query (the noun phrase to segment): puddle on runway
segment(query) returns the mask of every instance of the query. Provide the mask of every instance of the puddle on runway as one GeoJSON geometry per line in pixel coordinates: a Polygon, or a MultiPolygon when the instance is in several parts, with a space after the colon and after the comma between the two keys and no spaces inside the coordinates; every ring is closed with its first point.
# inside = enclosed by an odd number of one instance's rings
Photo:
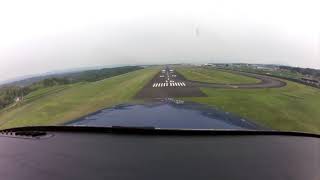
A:
{"type": "Polygon", "coordinates": [[[166,100],[161,102],[156,102],[141,104],[124,104],[118,105],[112,108],[107,108],[78,119],[66,124],[66,125],[81,126],[102,126],[106,127],[115,126],[144,127],[169,128],[198,129],[265,129],[257,125],[240,117],[235,116],[229,113],[220,111],[203,105],[192,103],[186,103],[182,101],[166,100]]]}

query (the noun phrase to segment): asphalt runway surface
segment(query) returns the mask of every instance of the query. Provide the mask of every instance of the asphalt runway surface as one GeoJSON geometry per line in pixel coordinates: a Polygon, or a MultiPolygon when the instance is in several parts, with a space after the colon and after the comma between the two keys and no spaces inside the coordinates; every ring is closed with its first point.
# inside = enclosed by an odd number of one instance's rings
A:
{"type": "Polygon", "coordinates": [[[189,82],[181,75],[174,70],[167,67],[166,68],[162,70],[148,83],[145,86],[136,96],[137,99],[152,98],[161,98],[182,97],[206,97],[206,94],[205,94],[201,91],[199,87],[193,85],[193,87],[191,82],[189,82]]]}
{"type": "Polygon", "coordinates": [[[151,81],[147,83],[143,89],[134,97],[138,99],[155,98],[161,98],[184,97],[207,97],[200,89],[201,87],[216,88],[234,88],[245,89],[268,88],[279,88],[287,85],[286,83],[278,79],[267,76],[260,75],[256,74],[241,72],[237,72],[233,71],[233,73],[246,76],[255,78],[260,80],[260,83],[244,84],[228,84],[210,83],[194,81],[188,80],[183,76],[179,73],[173,69],[167,67],[161,70],[151,81]]]}

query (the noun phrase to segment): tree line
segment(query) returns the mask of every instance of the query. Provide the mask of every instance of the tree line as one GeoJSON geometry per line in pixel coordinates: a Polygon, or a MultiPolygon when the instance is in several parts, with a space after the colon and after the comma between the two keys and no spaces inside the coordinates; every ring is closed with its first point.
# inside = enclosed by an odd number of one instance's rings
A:
{"type": "Polygon", "coordinates": [[[68,79],[62,78],[49,78],[25,87],[13,86],[0,88],[0,109],[1,109],[15,102],[17,98],[20,98],[21,99],[28,94],[33,91],[37,90],[41,88],[53,86],[58,85],[68,84],[71,83],[68,79]]]}
{"type": "Polygon", "coordinates": [[[122,67],[110,68],[106,68],[95,70],[91,70],[73,73],[68,73],[62,76],[49,78],[40,81],[32,84],[28,86],[23,87],[12,85],[14,86],[4,87],[0,88],[0,110],[15,102],[17,98],[21,98],[27,95],[31,92],[43,88],[50,87],[58,85],[63,85],[80,82],[92,82],[97,81],[114,76],[120,75],[126,73],[137,70],[142,69],[142,67],[136,66],[126,66],[122,67]]]}
{"type": "Polygon", "coordinates": [[[296,72],[300,73],[304,75],[308,75],[316,77],[320,77],[320,70],[316,69],[306,68],[295,67],[285,66],[280,66],[279,68],[281,69],[288,70],[292,72],[296,72]]]}

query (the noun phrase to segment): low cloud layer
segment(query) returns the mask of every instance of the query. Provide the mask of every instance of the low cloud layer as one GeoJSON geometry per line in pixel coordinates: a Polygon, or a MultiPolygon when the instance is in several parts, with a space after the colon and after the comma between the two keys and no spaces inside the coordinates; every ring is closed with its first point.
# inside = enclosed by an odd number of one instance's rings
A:
{"type": "Polygon", "coordinates": [[[247,0],[239,2],[231,0],[222,2],[216,1],[163,1],[159,2],[122,0],[113,2],[83,1],[59,1],[49,2],[37,1],[19,2],[11,1],[4,4],[0,2],[0,18],[1,22],[0,35],[0,81],[24,75],[41,73],[56,70],[105,65],[177,63],[238,62],[283,64],[288,65],[305,67],[320,68],[320,24],[317,19],[320,15],[318,8],[320,4],[316,1],[271,1],[259,2],[247,0]]]}

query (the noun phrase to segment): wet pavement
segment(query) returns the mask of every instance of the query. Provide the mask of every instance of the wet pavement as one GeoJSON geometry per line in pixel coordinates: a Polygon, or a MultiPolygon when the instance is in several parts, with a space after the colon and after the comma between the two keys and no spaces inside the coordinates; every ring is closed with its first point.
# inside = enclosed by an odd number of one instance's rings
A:
{"type": "Polygon", "coordinates": [[[111,108],[104,109],[68,123],[67,125],[86,126],[103,126],[107,127],[111,126],[142,127],[168,128],[189,129],[251,129],[262,130],[263,128],[243,118],[203,105],[194,103],[179,101],[172,99],[168,99],[160,101],[152,102],[141,104],[124,104],[115,106],[111,108]]]}

